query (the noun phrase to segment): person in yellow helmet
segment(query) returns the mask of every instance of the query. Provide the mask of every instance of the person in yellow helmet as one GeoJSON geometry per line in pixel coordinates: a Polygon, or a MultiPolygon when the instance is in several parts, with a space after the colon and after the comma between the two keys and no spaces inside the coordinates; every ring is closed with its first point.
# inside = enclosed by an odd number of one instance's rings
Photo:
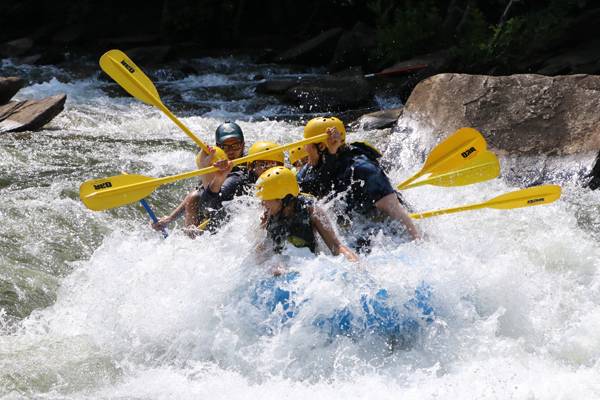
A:
{"type": "MultiPolygon", "coordinates": [[[[234,160],[243,156],[245,144],[243,133],[241,128],[238,124],[228,121],[216,127],[215,135],[216,147],[208,146],[209,154],[201,150],[196,159],[196,163],[199,169],[207,168],[213,163],[220,159],[225,159],[234,160]]],[[[185,226],[197,226],[199,223],[199,217],[197,212],[199,196],[205,189],[209,182],[214,178],[214,173],[201,175],[201,180],[194,190],[191,191],[179,205],[169,216],[161,218],[151,224],[154,230],[160,231],[185,214],[186,218],[185,226]]],[[[240,169],[236,168],[233,173],[239,173],[240,169]]]]}
{"type": "MultiPolygon", "coordinates": [[[[276,251],[281,250],[287,241],[297,247],[308,247],[314,254],[317,243],[315,233],[319,234],[333,255],[343,254],[351,261],[358,261],[358,257],[346,247],[342,245],[332,229],[331,224],[326,215],[315,202],[316,199],[312,196],[300,194],[298,184],[294,175],[290,170],[281,166],[270,169],[261,174],[256,184],[257,191],[256,197],[260,199],[265,211],[261,223],[261,228],[267,230],[268,238],[272,241],[276,251]]],[[[279,275],[284,267],[280,265],[273,270],[275,275],[279,275]]]]}
{"type": "MultiPolygon", "coordinates": [[[[227,219],[225,216],[226,210],[223,209],[223,202],[233,200],[234,197],[247,194],[260,175],[267,170],[273,167],[284,165],[284,153],[281,151],[247,163],[247,170],[242,173],[236,174],[231,174],[234,167],[232,160],[222,159],[212,164],[220,170],[214,173],[214,177],[199,197],[198,202],[199,203],[198,210],[201,213],[210,213],[217,209],[219,214],[211,219],[210,225],[206,228],[213,230],[227,219]]],[[[254,144],[250,149],[248,156],[279,147],[276,143],[266,141],[262,141],[254,144]]]]}
{"type": "Polygon", "coordinates": [[[305,166],[308,162],[308,154],[304,146],[299,146],[289,150],[289,159],[291,164],[293,168],[291,170],[295,175],[305,166]]]}
{"type": "MultiPolygon", "coordinates": [[[[400,201],[397,193],[392,186],[377,160],[381,155],[376,149],[364,142],[345,143],[345,128],[342,122],[334,117],[317,117],[308,122],[305,128],[304,137],[309,138],[325,133],[330,134],[326,142],[305,145],[308,156],[308,163],[297,175],[301,190],[319,197],[337,198],[342,206],[340,224],[358,229],[357,224],[352,224],[355,214],[365,216],[369,219],[384,217],[388,217],[400,224],[400,230],[405,230],[411,240],[421,239],[419,232],[400,201]]],[[[378,230],[369,225],[366,231],[359,234],[354,247],[368,249],[370,240],[367,236],[371,236],[378,230]]]]}

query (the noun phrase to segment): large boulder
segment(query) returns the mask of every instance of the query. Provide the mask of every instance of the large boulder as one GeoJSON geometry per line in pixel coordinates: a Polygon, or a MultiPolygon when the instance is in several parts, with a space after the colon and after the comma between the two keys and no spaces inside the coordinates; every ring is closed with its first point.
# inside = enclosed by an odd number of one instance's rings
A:
{"type": "Polygon", "coordinates": [[[284,100],[299,106],[306,112],[314,112],[343,111],[352,108],[358,108],[370,104],[374,97],[374,89],[364,77],[363,73],[361,68],[354,68],[322,78],[314,79],[288,89],[285,93],[284,100]]]}
{"type": "Polygon", "coordinates": [[[27,38],[22,38],[20,39],[14,40],[6,43],[0,46],[0,57],[9,57],[20,56],[24,54],[29,50],[30,50],[34,43],[33,39],[27,38]]]}
{"type": "Polygon", "coordinates": [[[344,31],[342,28],[334,28],[324,32],[317,36],[290,49],[273,59],[275,63],[284,64],[322,65],[326,65],[330,60],[338,42],[344,31]]]}
{"type": "Polygon", "coordinates": [[[0,133],[13,132],[18,132],[30,130],[40,129],[54,118],[64,109],[64,105],[66,101],[66,94],[60,94],[40,100],[29,100],[10,103],[4,106],[0,107],[0,133]]]}
{"type": "Polygon", "coordinates": [[[388,162],[397,157],[407,159],[416,147],[423,151],[410,162],[422,165],[424,158],[434,146],[462,127],[470,127],[478,130],[485,137],[489,149],[501,158],[502,177],[517,184],[529,186],[550,182],[577,180],[594,188],[598,186],[600,175],[590,176],[596,171],[600,172],[600,167],[594,168],[600,149],[600,114],[597,107],[600,102],[600,76],[578,75],[551,77],[531,74],[499,77],[458,74],[441,74],[421,82],[413,91],[405,106],[403,113],[395,125],[387,158],[388,162]]]}
{"type": "Polygon", "coordinates": [[[0,77],[0,105],[8,103],[12,98],[23,86],[24,82],[21,78],[17,77],[10,77],[4,78],[0,77]]]}

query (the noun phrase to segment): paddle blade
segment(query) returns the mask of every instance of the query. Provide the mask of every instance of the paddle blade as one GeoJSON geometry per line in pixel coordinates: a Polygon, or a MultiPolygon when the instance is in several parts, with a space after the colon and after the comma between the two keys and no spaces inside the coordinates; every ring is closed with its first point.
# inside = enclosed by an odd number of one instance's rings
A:
{"type": "Polygon", "coordinates": [[[519,208],[551,203],[560,198],[562,191],[560,187],[556,185],[547,185],[545,186],[535,187],[521,190],[505,194],[495,198],[485,203],[487,208],[502,209],[510,209],[519,208]]]}
{"type": "Polygon", "coordinates": [[[473,159],[487,150],[487,143],[481,134],[474,129],[468,128],[462,128],[434,148],[426,160],[423,170],[429,173],[445,173],[456,169],[463,165],[464,163],[473,159]]]}
{"type": "Polygon", "coordinates": [[[453,187],[464,186],[482,182],[497,178],[500,172],[500,166],[496,155],[488,151],[486,151],[457,169],[445,174],[434,174],[423,180],[407,186],[403,189],[407,189],[418,186],[427,185],[427,184],[440,187],[453,187]]]}
{"type": "Polygon", "coordinates": [[[144,102],[156,106],[160,99],[159,95],[154,85],[146,75],[122,52],[118,50],[111,50],[103,55],[100,60],[100,67],[131,95],[144,102]]]}
{"type": "Polygon", "coordinates": [[[147,186],[130,190],[120,193],[115,193],[108,196],[101,196],[102,190],[114,189],[134,184],[155,180],[155,178],[138,175],[119,175],[116,176],[85,182],[80,186],[79,193],[82,200],[86,207],[94,211],[100,211],[131,203],[138,201],[143,199],[153,192],[158,185],[147,186]]]}

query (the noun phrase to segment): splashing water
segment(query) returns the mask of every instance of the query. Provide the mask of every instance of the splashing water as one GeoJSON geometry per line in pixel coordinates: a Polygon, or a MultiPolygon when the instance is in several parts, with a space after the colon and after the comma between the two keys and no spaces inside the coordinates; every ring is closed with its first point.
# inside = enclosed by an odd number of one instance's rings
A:
{"type": "MultiPolygon", "coordinates": [[[[97,213],[84,208],[77,191],[82,182],[125,172],[160,177],[194,170],[198,147],[161,112],[134,99],[109,98],[93,77],[62,83],[55,79],[23,88],[17,99],[40,98],[59,93],[68,93],[67,108],[42,131],[0,135],[0,214],[4,227],[0,235],[0,395],[7,398],[100,398],[104,399],[223,398],[404,398],[441,399],[474,398],[522,399],[597,398],[600,394],[598,360],[600,353],[599,194],[565,182],[562,199],[549,205],[511,210],[481,210],[437,217],[417,222],[426,242],[398,245],[392,238],[376,236],[373,249],[357,266],[324,252],[314,255],[305,249],[286,248],[281,257],[299,273],[273,279],[253,255],[260,208],[252,199],[242,199],[231,222],[216,234],[190,240],[183,234],[181,221],[170,227],[167,240],[149,228],[149,219],[139,202],[97,213]]],[[[225,119],[238,120],[250,144],[260,139],[286,144],[302,137],[301,123],[256,119],[265,103],[248,97],[235,111],[227,111],[226,101],[207,115],[180,118],[201,140],[212,143],[215,128],[225,119]]],[[[427,211],[484,201],[518,188],[499,180],[458,188],[420,187],[403,193],[415,210],[427,211]]],[[[161,83],[191,98],[212,87],[246,80],[232,60],[202,60],[212,72],[197,78],[161,83]]],[[[146,199],[158,216],[169,214],[196,184],[192,179],[163,185],[146,199]]],[[[388,172],[392,182],[401,182],[423,166],[412,159],[398,159],[388,172]]],[[[348,132],[348,140],[367,140],[385,151],[388,131],[348,132]]]]}

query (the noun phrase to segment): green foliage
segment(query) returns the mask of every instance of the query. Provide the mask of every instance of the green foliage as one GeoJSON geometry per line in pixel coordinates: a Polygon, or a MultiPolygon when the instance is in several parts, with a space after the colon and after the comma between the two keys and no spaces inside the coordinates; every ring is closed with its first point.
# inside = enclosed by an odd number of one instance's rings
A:
{"type": "Polygon", "coordinates": [[[488,44],[493,34],[493,30],[486,21],[482,12],[479,9],[475,8],[470,11],[469,22],[463,32],[460,32],[455,39],[455,46],[451,50],[462,52],[462,59],[465,64],[470,64],[485,57],[488,51],[488,44]]]}
{"type": "Polygon", "coordinates": [[[204,33],[207,27],[214,28],[218,26],[217,20],[221,14],[220,6],[213,1],[209,0],[200,0],[193,2],[182,0],[172,0],[170,3],[170,13],[166,22],[169,26],[172,33],[176,36],[181,32],[195,36],[193,32],[204,33]]]}
{"type": "Polygon", "coordinates": [[[499,57],[507,53],[515,53],[521,51],[527,44],[552,36],[558,36],[564,34],[564,28],[569,18],[575,15],[589,3],[589,0],[551,0],[546,8],[530,10],[522,15],[518,15],[508,20],[502,25],[494,27],[494,35],[489,47],[490,56],[499,57]]]}
{"type": "Polygon", "coordinates": [[[383,0],[375,0],[369,5],[371,9],[377,16],[377,32],[380,39],[379,54],[392,59],[401,60],[429,51],[436,46],[436,37],[443,21],[443,17],[437,8],[428,6],[425,2],[409,1],[399,6],[394,2],[383,0]]]}

